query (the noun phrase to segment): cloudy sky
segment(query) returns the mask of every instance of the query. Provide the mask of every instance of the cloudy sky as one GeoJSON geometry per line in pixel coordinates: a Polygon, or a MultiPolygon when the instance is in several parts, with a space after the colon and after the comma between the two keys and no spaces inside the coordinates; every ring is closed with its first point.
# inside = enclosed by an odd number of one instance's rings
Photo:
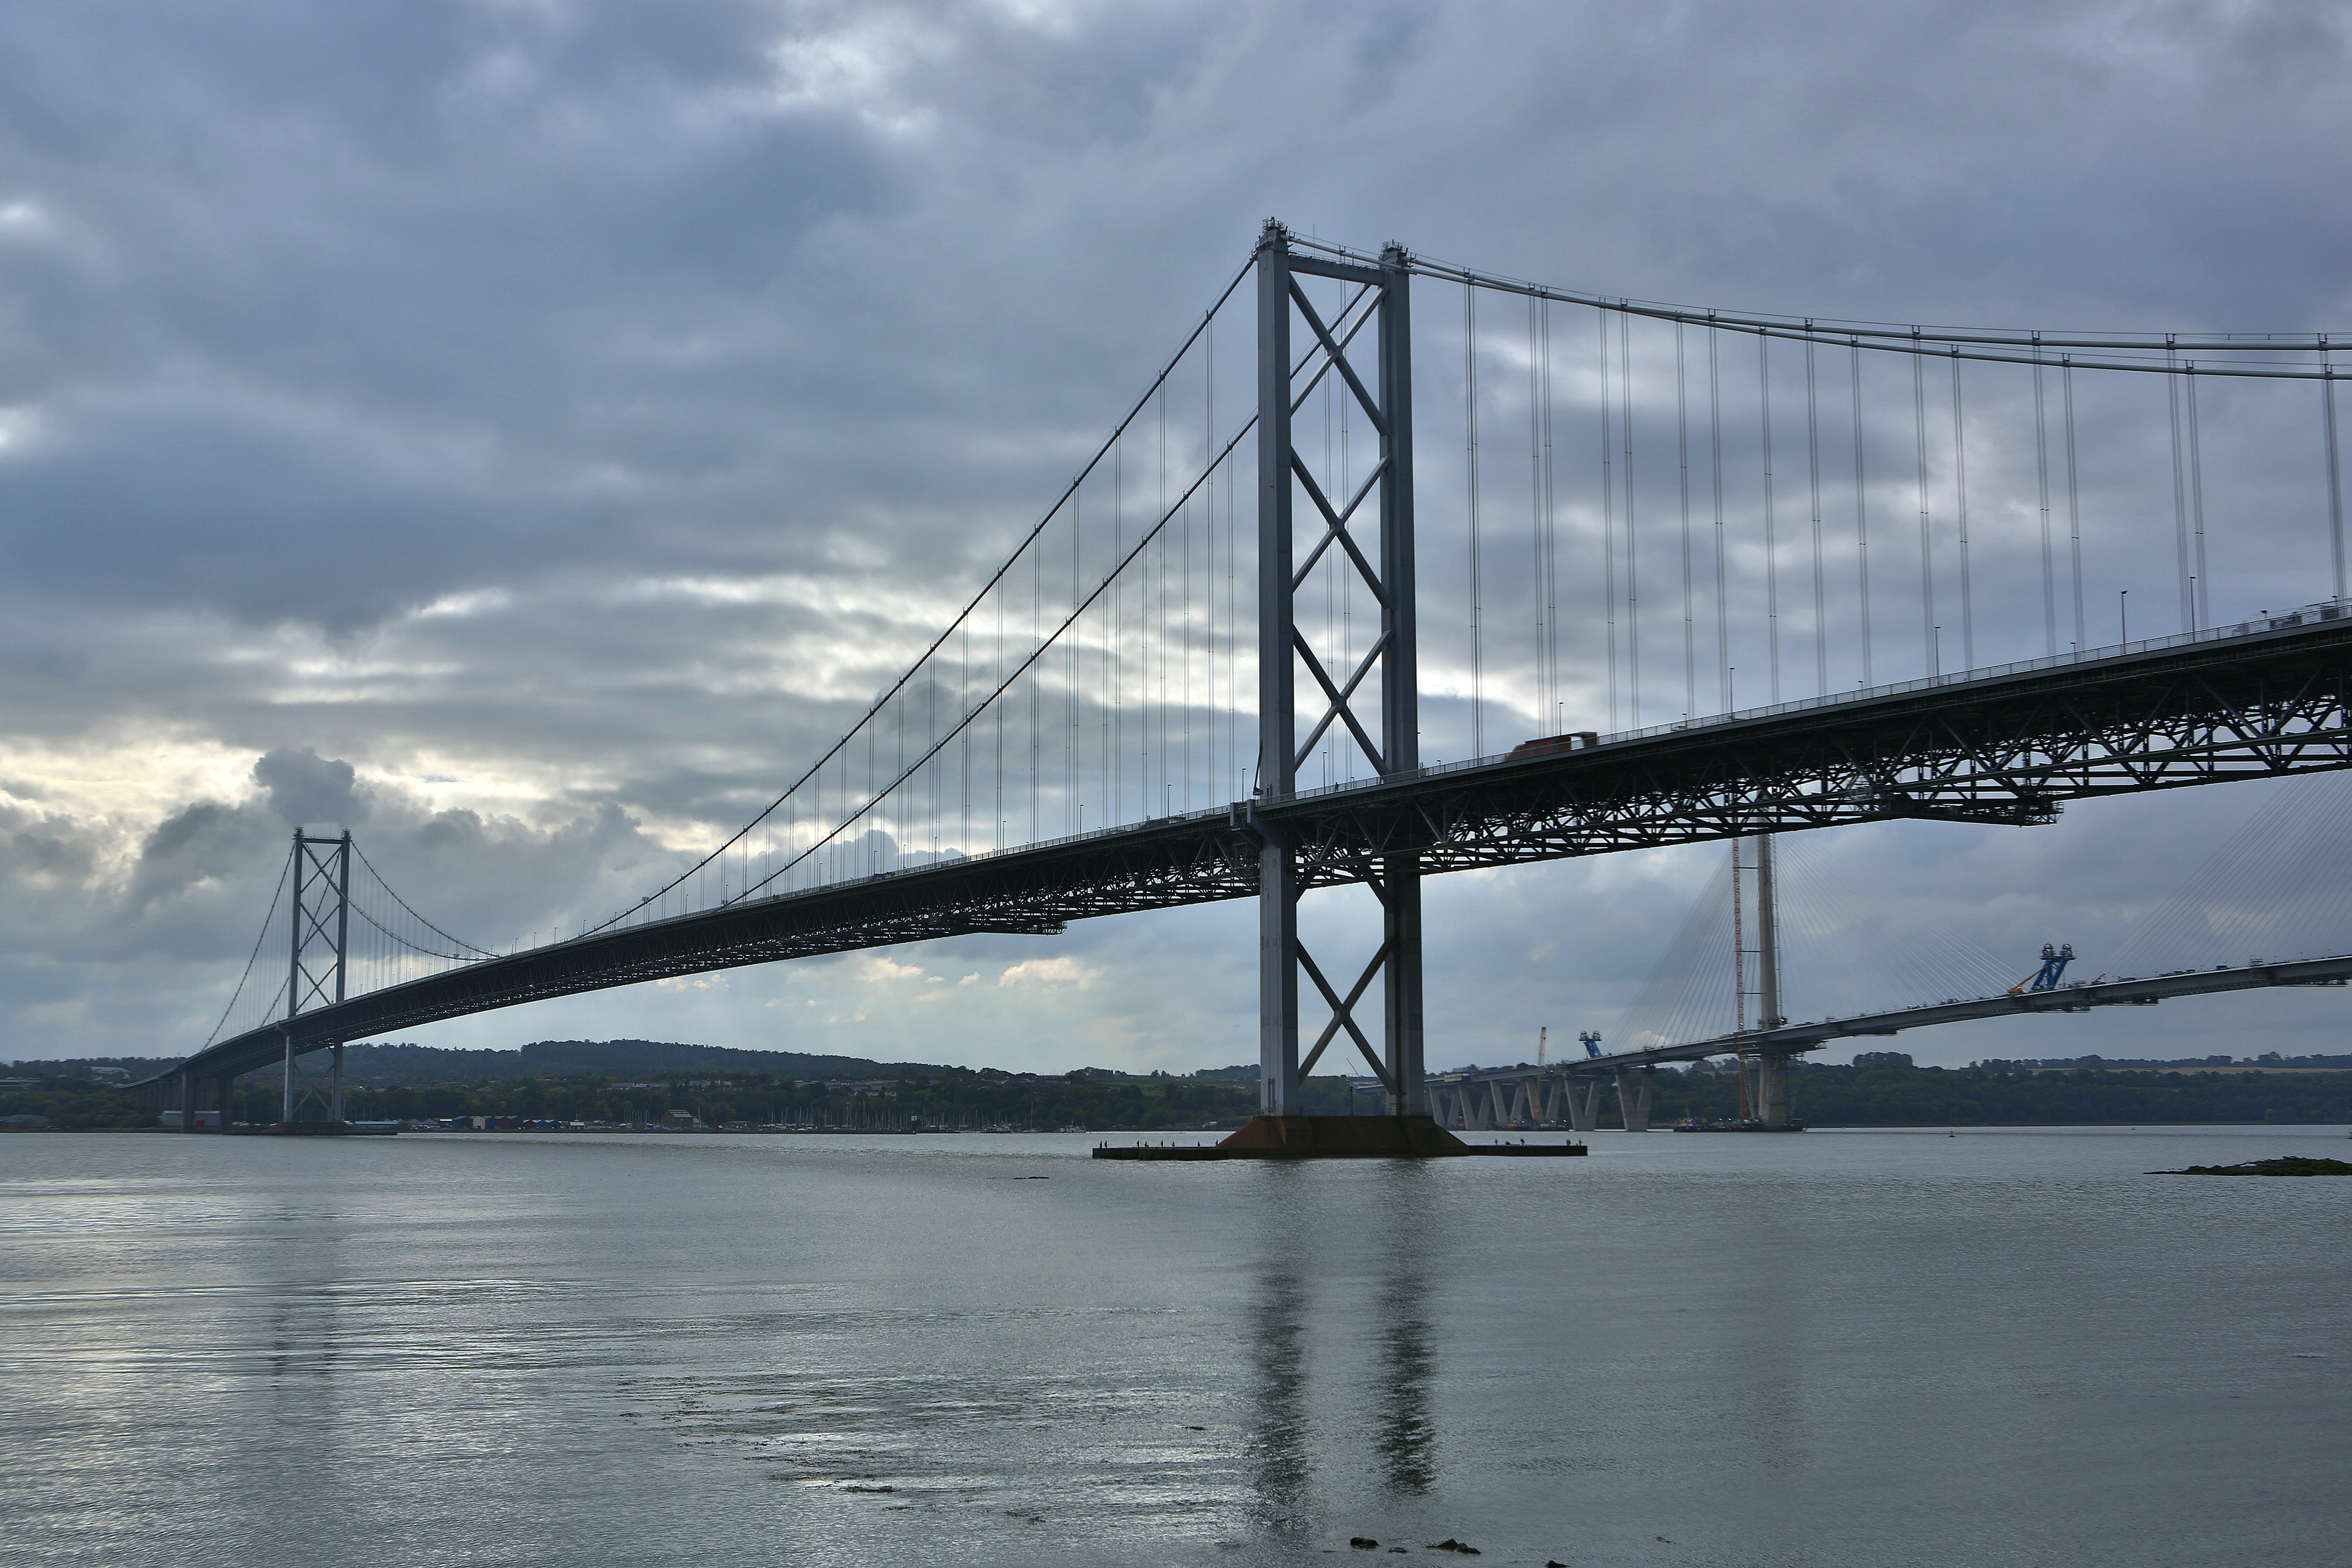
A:
{"type": "MultiPolygon", "coordinates": [[[[0,1058],[178,1054],[205,1037],[250,948],[292,822],[346,825],[419,909],[469,941],[500,946],[634,900],[782,786],[1026,528],[1246,255],[1261,221],[1612,294],[1844,318],[2184,331],[2352,329],[2352,78],[2343,10],[2323,3],[1585,4],[1454,1],[882,4],[22,0],[0,17],[0,1058]]],[[[1055,940],[968,939],[576,999],[439,1026],[411,1038],[472,1047],[620,1035],[1039,1068],[1215,1066],[1254,1056],[1253,916],[1239,906],[1094,923],[1055,940]]],[[[2279,785],[2084,805],[2045,831],[1889,825],[1792,848],[1813,914],[1791,938],[1791,1010],[1807,1016],[1889,997],[1885,947],[2017,956],[2070,939],[2101,969],[2279,785]]],[[[1611,1030],[1723,855],[1697,849],[1447,879],[1430,891],[1432,1061],[1519,1059],[1539,1028],[1611,1030]]],[[[1904,1042],[1920,1058],[2342,1048],[2345,1002],[2319,993],[1954,1031],[1904,1042]]],[[[2320,595],[2299,502],[2251,487],[2232,504],[2224,436],[2316,428],[2254,398],[2214,408],[2216,616],[2320,595]]],[[[2122,585],[2168,604],[2168,576],[2096,582],[2097,616],[2122,585]]]]}

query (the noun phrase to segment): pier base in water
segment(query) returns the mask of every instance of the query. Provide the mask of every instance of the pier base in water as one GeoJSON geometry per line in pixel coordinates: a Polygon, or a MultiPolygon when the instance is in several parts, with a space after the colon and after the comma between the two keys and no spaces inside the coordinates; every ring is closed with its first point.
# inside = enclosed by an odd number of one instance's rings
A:
{"type": "Polygon", "coordinates": [[[1426,1115],[1403,1117],[1258,1116],[1215,1145],[1098,1146],[1092,1152],[1094,1159],[1184,1161],[1245,1159],[1423,1158],[1483,1155],[1511,1156],[1580,1156],[1587,1152],[1582,1144],[1472,1144],[1458,1139],[1426,1115]]]}

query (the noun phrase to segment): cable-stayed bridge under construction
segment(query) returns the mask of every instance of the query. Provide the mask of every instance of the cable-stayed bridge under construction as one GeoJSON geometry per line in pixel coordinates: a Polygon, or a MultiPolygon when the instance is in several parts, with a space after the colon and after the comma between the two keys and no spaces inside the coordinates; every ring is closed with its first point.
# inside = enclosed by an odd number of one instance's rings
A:
{"type": "Polygon", "coordinates": [[[1426,1085],[1431,1111],[1444,1126],[1477,1130],[1559,1125],[1587,1132],[1601,1126],[1603,1089],[1613,1086],[1620,1125],[1631,1132],[1650,1131],[1654,1074],[1659,1066],[1736,1056],[1752,1112],[1735,1125],[1741,1130],[1773,1131],[1798,1127],[1785,1066],[1794,1057],[1840,1040],[1886,1036],[1938,1025],[2031,1015],[2085,1013],[2103,1006],[2149,1006],[2169,999],[2283,986],[2345,986],[2352,978],[2352,953],[2315,958],[2243,963],[2037,986],[2027,983],[1987,995],[1801,1022],[1780,1019],[1716,1037],[1538,1063],[1439,1075],[1426,1085]]]}
{"type": "MultiPolygon", "coordinates": [[[[1542,1030],[1535,1061],[1436,1074],[1427,1087],[1432,1111],[1445,1126],[1467,1130],[1598,1127],[1606,1087],[1614,1084],[1616,1121],[1628,1131],[1648,1131],[1657,1068],[1729,1055],[1738,1076],[1737,1117],[1678,1121],[1676,1131],[1801,1131],[1788,1063],[1830,1044],[1955,1023],[2090,1013],[2099,1008],[2279,987],[2343,988],[2351,984],[2352,889],[2338,870],[2352,842],[2342,773],[2303,773],[2277,791],[2165,900],[2137,907],[2127,931],[2088,979],[2072,943],[2042,942],[2038,965],[2009,984],[2021,962],[1988,949],[1945,923],[1929,942],[1915,931],[1868,945],[1868,1005],[1803,1020],[1785,1016],[1792,969],[1801,993],[1841,989],[1839,979],[1806,973],[1824,962],[1853,964],[1860,918],[1807,855],[1798,856],[1795,896],[1785,895],[1790,848],[1826,842],[1767,836],[1732,841],[1728,858],[1696,892],[1681,928],[1618,1021],[1613,1049],[1589,1027],[1575,1037],[1583,1052],[1548,1061],[1542,1030]],[[2285,955],[2216,963],[2210,958],[2252,948],[2285,955]],[[1930,999],[1885,1005],[1890,986],[1930,999]],[[1785,950],[1790,930],[1797,931],[1795,963],[1785,950]]],[[[2227,1055],[2197,1066],[2228,1065],[2227,1055]]]]}
{"type": "Polygon", "coordinates": [[[368,865],[349,836],[299,833],[254,958],[213,1039],[143,1088],[161,1103],[193,1111],[224,1098],[235,1075],[398,1028],[674,975],[982,931],[1052,936],[1076,919],[1254,897],[1259,902],[1260,1102],[1276,1119],[1295,1117],[1303,1074],[1353,1049],[1401,1118],[1430,1111],[1422,975],[1422,878],[1486,867],[1911,817],[2025,827],[2053,820],[2068,801],[2345,767],[2352,762],[2352,651],[2331,345],[2328,336],[1995,333],[1683,310],[1486,277],[1390,247],[1374,257],[1307,241],[1269,223],[1247,262],[1108,439],[959,615],[769,806],[675,878],[601,922],[535,946],[481,949],[426,921],[368,865]],[[2093,610],[2113,583],[2174,566],[2176,625],[2131,637],[2130,581],[2116,589],[2116,637],[2092,637],[2093,610]],[[1301,940],[1300,910],[1325,897],[1366,899],[1379,935],[1344,961],[1301,940]],[[1415,371],[1414,284],[1459,291],[1458,363],[1415,371]],[[1439,379],[1460,399],[1445,440],[1416,418],[1415,388],[1439,379]],[[2332,593],[2302,609],[2215,621],[2209,613],[2218,575],[2226,603],[2294,603],[2326,582],[2332,593]],[[1252,352],[1220,360],[1220,324],[1246,312],[1252,352]],[[2310,438],[2283,439],[2278,398],[2310,416],[2310,438]],[[283,956],[286,979],[256,988],[265,952],[283,956]]]}

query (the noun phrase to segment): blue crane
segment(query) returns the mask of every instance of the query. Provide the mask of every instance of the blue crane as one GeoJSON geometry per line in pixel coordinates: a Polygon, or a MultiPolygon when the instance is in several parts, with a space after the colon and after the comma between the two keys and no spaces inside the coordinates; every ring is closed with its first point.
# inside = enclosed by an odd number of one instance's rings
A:
{"type": "Polygon", "coordinates": [[[2042,951],[2042,964],[2035,973],[2009,989],[2008,994],[2050,992],[2057,988],[2066,966],[2075,957],[2070,942],[2057,948],[2046,942],[2042,951]]]}

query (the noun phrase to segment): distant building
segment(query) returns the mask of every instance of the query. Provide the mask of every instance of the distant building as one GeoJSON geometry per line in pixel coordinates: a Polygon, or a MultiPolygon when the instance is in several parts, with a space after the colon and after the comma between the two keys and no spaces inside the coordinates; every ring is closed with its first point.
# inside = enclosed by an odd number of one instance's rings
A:
{"type": "Polygon", "coordinates": [[[0,1131],[23,1131],[47,1129],[50,1125],[49,1119],[45,1116],[31,1114],[15,1114],[0,1117],[0,1131]]]}
{"type": "Polygon", "coordinates": [[[706,1124],[689,1110],[667,1110],[663,1112],[660,1121],[661,1129],[667,1131],[706,1131],[706,1124]]]}

